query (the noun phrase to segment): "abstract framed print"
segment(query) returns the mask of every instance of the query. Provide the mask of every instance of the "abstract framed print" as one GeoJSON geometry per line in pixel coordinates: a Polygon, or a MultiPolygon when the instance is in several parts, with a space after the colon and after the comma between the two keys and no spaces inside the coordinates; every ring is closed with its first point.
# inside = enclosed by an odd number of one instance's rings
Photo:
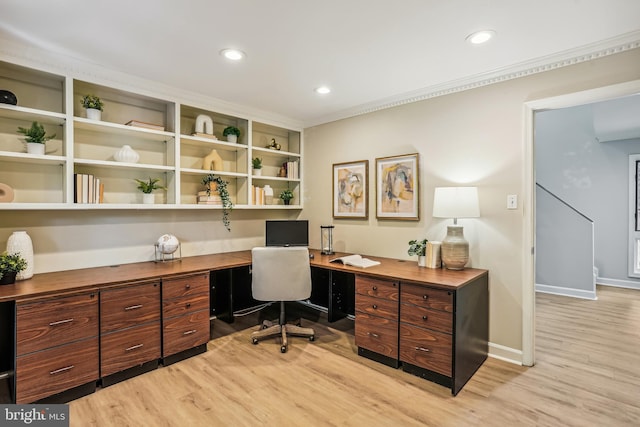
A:
{"type": "Polygon", "coordinates": [[[364,219],[368,218],[368,160],[361,160],[361,161],[333,164],[333,218],[345,218],[364,219]]]}
{"type": "Polygon", "coordinates": [[[418,171],[419,155],[415,153],[406,155],[380,158],[376,158],[376,218],[383,219],[419,220],[419,194],[418,190],[419,176],[418,171]]]}

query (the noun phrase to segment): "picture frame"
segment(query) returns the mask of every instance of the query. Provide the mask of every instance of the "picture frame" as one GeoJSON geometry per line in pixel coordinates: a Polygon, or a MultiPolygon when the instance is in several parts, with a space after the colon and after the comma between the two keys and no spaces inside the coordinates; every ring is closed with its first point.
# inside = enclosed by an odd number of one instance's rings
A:
{"type": "Polygon", "coordinates": [[[367,159],[357,161],[333,164],[333,184],[332,189],[333,211],[333,218],[356,219],[367,219],[369,201],[368,197],[369,189],[368,185],[369,163],[367,159]]]}
{"type": "Polygon", "coordinates": [[[397,156],[376,158],[376,217],[380,219],[413,220],[419,220],[419,153],[414,153],[397,156]]]}

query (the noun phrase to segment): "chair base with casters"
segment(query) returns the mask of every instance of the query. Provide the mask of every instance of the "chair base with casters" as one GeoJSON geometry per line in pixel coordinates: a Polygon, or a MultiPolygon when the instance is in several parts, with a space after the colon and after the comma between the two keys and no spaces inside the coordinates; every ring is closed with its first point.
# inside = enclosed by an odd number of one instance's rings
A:
{"type": "Polygon", "coordinates": [[[288,346],[287,336],[294,336],[305,337],[312,341],[315,339],[315,331],[311,328],[305,328],[300,326],[300,321],[295,324],[286,324],[285,305],[284,301],[280,301],[280,317],[278,322],[265,320],[262,324],[260,330],[256,331],[251,334],[251,340],[254,345],[257,344],[261,340],[277,336],[282,336],[281,351],[282,353],[286,353],[288,346]]]}

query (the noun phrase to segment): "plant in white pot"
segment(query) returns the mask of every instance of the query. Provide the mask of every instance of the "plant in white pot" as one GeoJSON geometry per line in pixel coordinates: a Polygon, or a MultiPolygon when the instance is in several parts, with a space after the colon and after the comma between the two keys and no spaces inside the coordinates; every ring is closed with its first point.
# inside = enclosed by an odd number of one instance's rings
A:
{"type": "Polygon", "coordinates": [[[155,199],[153,193],[154,190],[164,190],[167,188],[157,183],[161,180],[149,177],[149,180],[147,181],[136,179],[135,180],[138,184],[138,188],[143,194],[143,204],[155,204],[155,199]]]}
{"type": "Polygon", "coordinates": [[[409,241],[408,255],[412,256],[417,255],[418,257],[418,265],[421,267],[426,267],[426,248],[428,240],[426,238],[421,240],[413,240],[409,241]]]}
{"type": "Polygon", "coordinates": [[[252,159],[252,163],[253,175],[256,176],[261,176],[262,163],[262,159],[257,157],[252,159]]]}
{"type": "Polygon", "coordinates": [[[103,109],[104,104],[99,97],[91,94],[83,95],[82,101],[82,105],[86,110],[86,115],[88,119],[95,120],[101,120],[101,113],[103,109]]]}
{"type": "Polygon", "coordinates": [[[25,139],[27,146],[27,152],[31,154],[36,154],[45,155],[45,143],[49,140],[55,138],[55,134],[51,135],[47,135],[43,125],[36,121],[34,121],[30,128],[19,127],[17,132],[25,135],[25,139]]]}
{"type": "Polygon", "coordinates": [[[240,131],[237,127],[231,126],[227,126],[223,131],[223,136],[225,136],[226,137],[228,142],[233,143],[237,143],[237,140],[240,136],[240,131]]]}

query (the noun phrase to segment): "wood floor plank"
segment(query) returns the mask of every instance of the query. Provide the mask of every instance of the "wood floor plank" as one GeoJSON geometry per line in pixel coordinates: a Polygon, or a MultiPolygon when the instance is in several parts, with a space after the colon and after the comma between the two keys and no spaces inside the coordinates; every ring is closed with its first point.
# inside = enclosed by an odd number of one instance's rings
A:
{"type": "Polygon", "coordinates": [[[213,337],[205,353],[111,386],[70,403],[71,426],[250,426],[267,425],[290,426],[578,426],[635,426],[640,424],[640,291],[599,286],[597,302],[543,294],[536,297],[536,366],[528,368],[489,358],[455,398],[447,388],[358,356],[353,335],[353,323],[350,319],[328,324],[324,315],[303,325],[316,328],[316,342],[293,337],[286,354],[280,353],[279,339],[266,340],[256,345],[250,344],[250,334],[262,319],[249,316],[230,325],[213,321],[213,337]]]}

